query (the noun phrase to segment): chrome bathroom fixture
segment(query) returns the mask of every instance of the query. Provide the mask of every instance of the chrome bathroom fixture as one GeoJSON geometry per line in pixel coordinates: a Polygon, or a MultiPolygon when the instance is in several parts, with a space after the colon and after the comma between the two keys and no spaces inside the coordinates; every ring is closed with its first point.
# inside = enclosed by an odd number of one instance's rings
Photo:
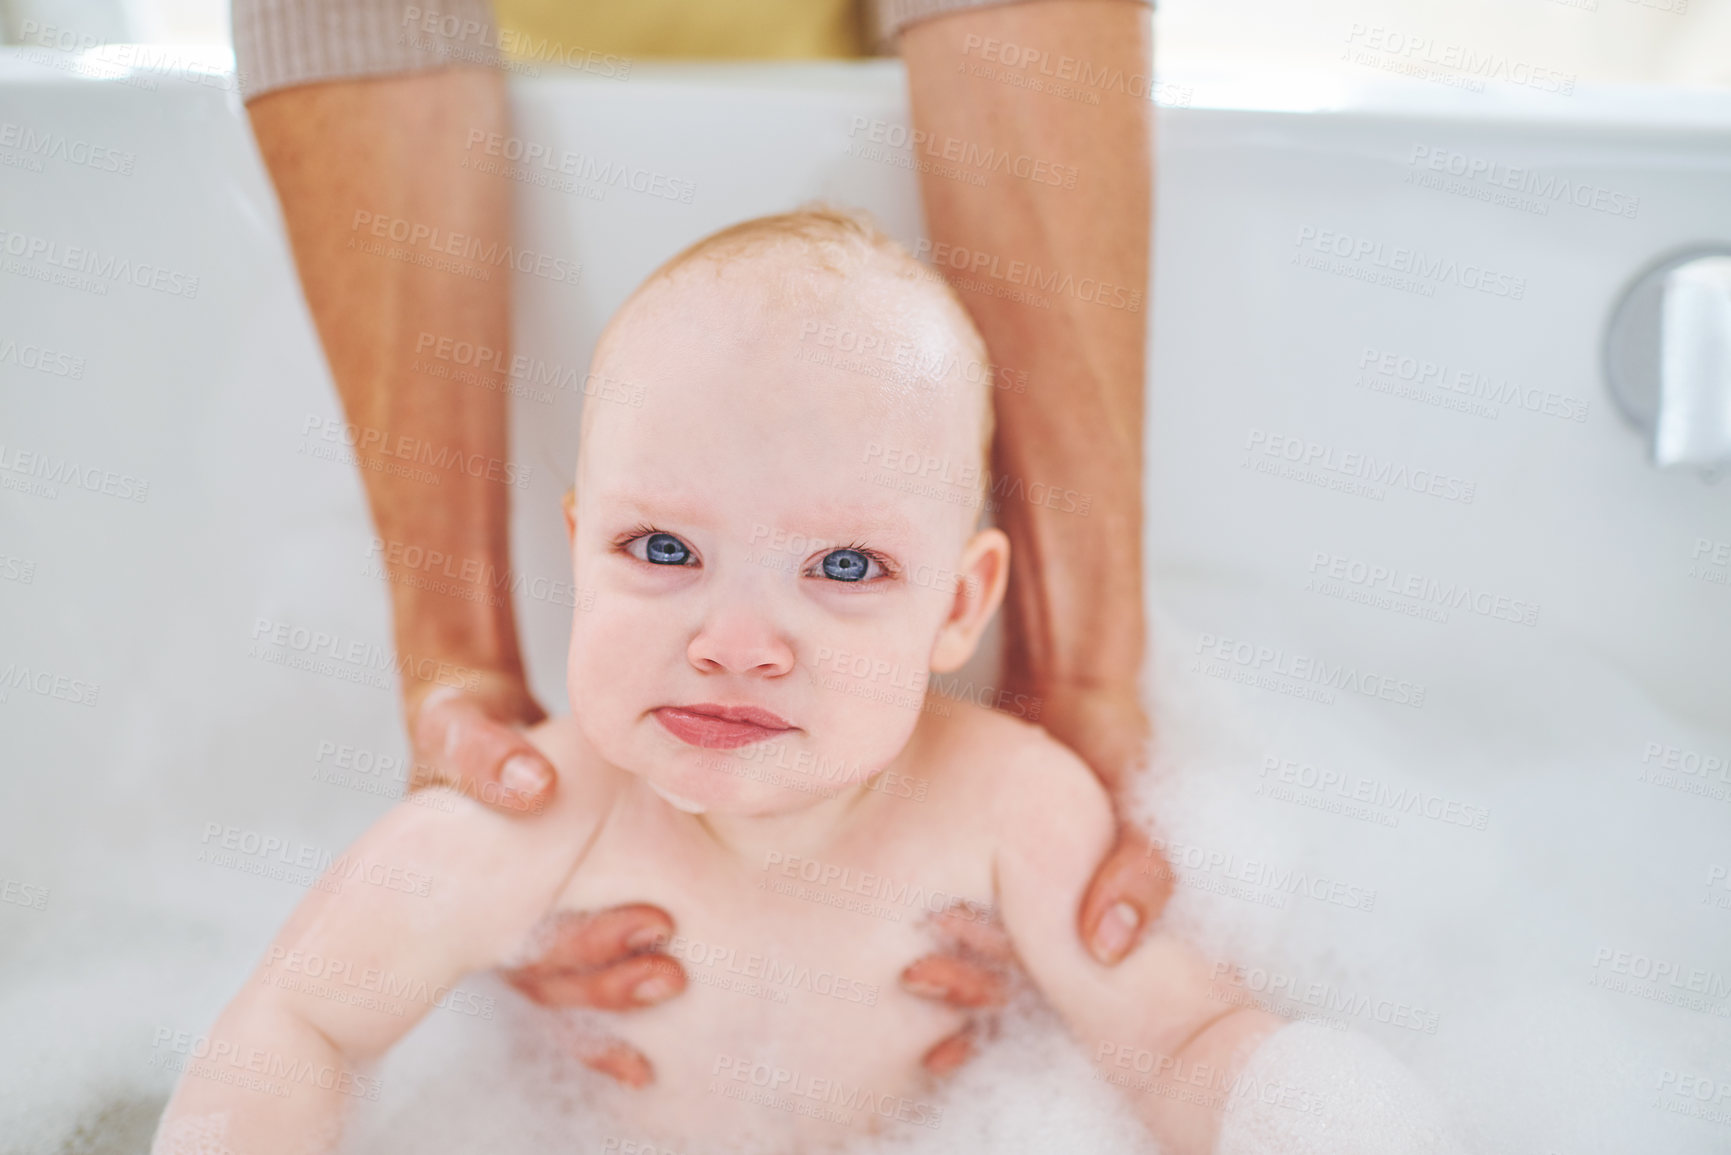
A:
{"type": "Polygon", "coordinates": [[[1639,274],[1614,307],[1605,335],[1604,368],[1609,390],[1625,418],[1648,439],[1652,460],[1659,467],[1693,467],[1714,478],[1731,464],[1731,243],[1698,245],[1670,254],[1639,274]]]}

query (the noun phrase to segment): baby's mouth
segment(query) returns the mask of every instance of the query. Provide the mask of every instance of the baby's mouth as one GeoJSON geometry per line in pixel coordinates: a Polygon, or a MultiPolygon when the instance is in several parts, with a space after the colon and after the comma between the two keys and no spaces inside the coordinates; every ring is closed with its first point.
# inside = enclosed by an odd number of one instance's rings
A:
{"type": "Polygon", "coordinates": [[[663,706],[651,712],[664,729],[687,744],[710,749],[733,749],[772,738],[798,728],[772,712],[751,706],[731,707],[708,703],[680,706],[663,706]]]}

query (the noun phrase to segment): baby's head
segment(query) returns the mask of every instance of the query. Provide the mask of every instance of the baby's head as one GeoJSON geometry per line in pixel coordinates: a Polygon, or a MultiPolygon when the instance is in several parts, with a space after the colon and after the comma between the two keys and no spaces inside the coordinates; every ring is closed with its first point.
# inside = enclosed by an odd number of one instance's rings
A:
{"type": "Polygon", "coordinates": [[[638,387],[641,407],[595,401],[584,408],[572,529],[575,584],[594,593],[593,609],[575,613],[567,677],[574,714],[587,738],[610,762],[641,775],[667,799],[685,809],[750,814],[790,811],[839,792],[889,765],[915,731],[929,674],[951,672],[967,661],[1004,592],[1009,545],[1000,530],[978,529],[992,419],[983,343],[957,298],[908,254],[862,220],[825,210],[749,220],[699,242],[654,273],[615,315],[598,343],[591,372],[638,387]]]}

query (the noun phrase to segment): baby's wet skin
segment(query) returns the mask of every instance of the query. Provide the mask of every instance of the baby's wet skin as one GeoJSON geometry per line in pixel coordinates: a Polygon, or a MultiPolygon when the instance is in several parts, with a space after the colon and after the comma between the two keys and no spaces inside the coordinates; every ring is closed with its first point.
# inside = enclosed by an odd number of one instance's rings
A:
{"type": "MultiPolygon", "coordinates": [[[[817,846],[762,841],[746,851],[717,843],[698,816],[670,807],[640,780],[630,780],[574,877],[521,949],[533,954],[561,920],[629,893],[668,911],[678,930],[659,946],[682,969],[683,993],[645,1011],[609,1017],[602,1030],[562,1037],[585,1064],[626,1077],[632,1088],[620,1094],[599,1093],[623,1126],[657,1128],[670,1144],[738,1132],[762,1143],[784,1142],[796,1148],[890,1125],[937,1125],[942,1111],[925,1060],[936,1049],[940,1065],[957,1063],[971,1046],[976,1014],[1002,1001],[1003,989],[976,991],[977,1009],[957,1009],[920,996],[952,979],[939,952],[985,944],[997,929],[989,866],[991,833],[984,819],[957,813],[965,791],[947,757],[908,767],[930,785],[923,802],[861,788],[838,837],[817,846]]],[[[953,731],[979,721],[953,715],[924,723],[953,731]]],[[[920,740],[918,747],[936,752],[962,749],[960,741],[920,740]]],[[[559,759],[560,779],[598,771],[559,759]]],[[[679,982],[668,968],[656,976],[679,982]]]]}
{"type": "MultiPolygon", "coordinates": [[[[687,981],[681,998],[613,1023],[608,1056],[630,1046],[654,1078],[627,1109],[661,1118],[732,1112],[740,1128],[779,1128],[777,1071],[818,1086],[847,1082],[899,1095],[922,1086],[921,1061],[946,1070],[967,1054],[974,1011],[1002,997],[995,971],[956,965],[953,937],[936,933],[934,914],[992,910],[988,836],[956,818],[923,732],[976,722],[925,694],[932,670],[953,671],[970,656],[1002,592],[1008,547],[1000,532],[976,528],[980,506],[877,485],[869,467],[891,447],[918,460],[950,461],[983,482],[990,409],[985,391],[961,379],[926,381],[918,393],[796,356],[814,326],[895,333],[931,366],[978,364],[984,349],[954,299],[928,279],[899,279],[900,261],[872,251],[847,253],[843,277],[765,251],[739,262],[697,260],[643,289],[612,323],[597,349],[597,371],[644,383],[645,405],[629,413],[586,413],[571,519],[574,580],[596,590],[598,611],[574,622],[568,678],[580,744],[640,787],[607,823],[560,903],[574,909],[618,901],[609,877],[631,877],[631,897],[667,908],[679,930],[667,946],[687,981]],[[765,1069],[771,1084],[733,1095],[728,1076],[765,1069]],[[940,989],[961,992],[961,1007],[918,997],[940,989]]],[[[802,1136],[881,1125],[877,1113],[809,1111],[803,1099],[788,1111],[802,1136]]]]}
{"type": "MultiPolygon", "coordinates": [[[[968,317],[942,284],[910,273],[911,259],[844,220],[754,222],[650,279],[601,336],[595,371],[644,384],[643,406],[586,408],[569,524],[575,585],[595,592],[594,611],[574,615],[567,675],[572,715],[529,732],[560,783],[543,813],[509,818],[476,805],[398,807],[362,836],[356,850],[429,872],[437,894],[416,906],[395,892],[312,894],[281,934],[283,949],[368,957],[434,985],[505,965],[515,986],[538,993],[591,978],[585,958],[547,959],[543,938],[583,912],[647,903],[672,921],[640,940],[640,962],[616,972],[646,999],[684,982],[684,992],[631,1014],[573,1049],[630,1084],[597,1086],[596,1098],[623,1121],[698,1144],[739,1140],[758,1150],[807,1150],[877,1128],[942,1126],[922,1062],[953,1062],[968,1047],[969,1010],[918,996],[947,978],[934,914],[983,926],[998,913],[1039,991],[1078,1034],[1182,1053],[1222,1037],[1195,980],[1195,962],[1172,942],[1110,972],[1089,956],[1074,931],[1083,891],[1114,837],[1110,803],[1088,767],[1026,720],[933,694],[927,678],[967,664],[1005,591],[1009,542],[997,528],[977,528],[977,507],[875,484],[857,465],[892,443],[921,459],[984,462],[991,408],[966,382],[862,384],[857,375],[790,357],[811,317],[900,330],[915,344],[984,356],[968,317]],[[789,565],[762,565],[763,542],[783,542],[789,565]],[[861,659],[812,678],[824,654],[861,659]],[[921,672],[920,693],[891,682],[896,671],[921,672]]],[[[224,1030],[273,1035],[281,1049],[360,1063],[379,1057],[415,1022],[385,1021],[253,987],[218,1022],[224,1030]]],[[[292,1135],[297,1123],[323,1126],[342,1105],[322,1100],[249,1115],[248,1136],[292,1135]]],[[[1144,1106],[1151,1127],[1205,1150],[1211,1119],[1163,1101],[1144,1106]]],[[[187,1114],[222,1102],[222,1090],[182,1085],[187,1114]]],[[[526,1030],[559,1029],[565,1016],[530,1017],[526,1030]]],[[[1003,997],[988,981],[979,1001],[1003,997]]]]}

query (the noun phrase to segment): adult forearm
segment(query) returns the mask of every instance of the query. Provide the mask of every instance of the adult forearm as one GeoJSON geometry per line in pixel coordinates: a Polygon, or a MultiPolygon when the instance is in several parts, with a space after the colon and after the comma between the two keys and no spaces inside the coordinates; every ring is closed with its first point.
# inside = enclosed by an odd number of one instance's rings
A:
{"type": "Polygon", "coordinates": [[[472,260],[440,260],[452,237],[464,237],[464,252],[502,252],[511,234],[509,185],[463,165],[471,130],[502,131],[508,115],[503,81],[490,69],[448,69],[401,76],[305,86],[272,92],[249,105],[255,135],[280,197],[301,281],[356,443],[355,450],[380,543],[376,558],[389,574],[399,659],[408,659],[408,696],[479,673],[491,683],[520,677],[521,661],[509,588],[508,500],[519,467],[508,461],[506,392],[498,372],[464,370],[437,354],[464,345],[497,353],[486,363],[501,367],[509,339],[509,267],[472,260]]]}
{"type": "Polygon", "coordinates": [[[1151,27],[1147,8],[1117,0],[1044,0],[960,13],[919,23],[903,35],[915,126],[938,154],[1010,159],[1007,165],[932,164],[920,174],[935,265],[949,275],[979,325],[999,374],[994,395],[999,431],[993,465],[995,514],[1014,542],[1006,610],[1006,676],[1019,687],[1044,695],[1064,687],[1134,686],[1146,646],[1142,598],[1142,440],[1151,184],[1151,27]],[[1024,83],[1044,72],[1066,75],[1071,91],[1061,93],[1024,83]]]}

